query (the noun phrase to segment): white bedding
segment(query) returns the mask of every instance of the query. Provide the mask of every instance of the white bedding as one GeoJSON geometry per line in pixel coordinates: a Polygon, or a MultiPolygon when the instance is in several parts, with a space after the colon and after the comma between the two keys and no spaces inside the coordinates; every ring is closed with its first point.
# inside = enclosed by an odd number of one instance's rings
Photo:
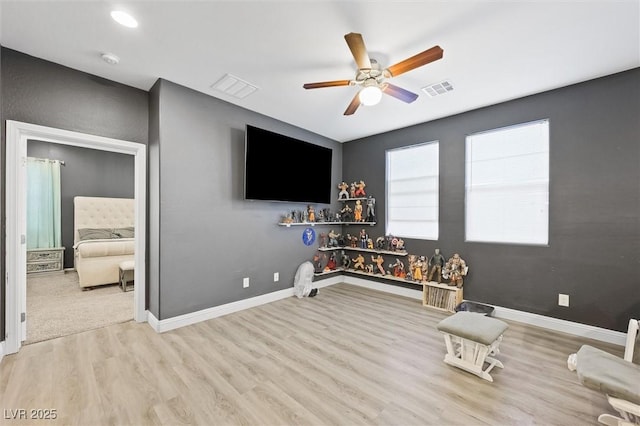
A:
{"type": "Polygon", "coordinates": [[[78,242],[74,247],[79,255],[85,258],[108,256],[133,255],[135,247],[135,238],[122,238],[120,239],[102,239],[86,240],[78,242]]]}

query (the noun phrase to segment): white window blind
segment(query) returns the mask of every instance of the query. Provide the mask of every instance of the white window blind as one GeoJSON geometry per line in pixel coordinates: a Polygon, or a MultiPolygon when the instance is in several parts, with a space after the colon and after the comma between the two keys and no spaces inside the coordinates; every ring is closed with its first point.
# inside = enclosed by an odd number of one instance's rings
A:
{"type": "Polygon", "coordinates": [[[386,151],[386,234],[401,237],[431,240],[437,240],[439,235],[439,142],[433,142],[386,151]]]}
{"type": "Polygon", "coordinates": [[[542,245],[548,244],[549,186],[549,120],[542,120],[490,131],[467,136],[466,141],[466,241],[472,241],[542,245]]]}

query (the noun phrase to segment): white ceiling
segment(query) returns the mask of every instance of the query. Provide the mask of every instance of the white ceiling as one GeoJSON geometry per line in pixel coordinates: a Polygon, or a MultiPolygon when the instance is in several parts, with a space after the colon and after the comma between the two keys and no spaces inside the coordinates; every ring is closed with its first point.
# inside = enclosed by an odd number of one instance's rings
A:
{"type": "Polygon", "coordinates": [[[278,1],[10,1],[0,0],[0,45],[148,91],[159,77],[342,142],[411,125],[634,68],[640,66],[640,0],[562,1],[278,1]],[[369,55],[386,67],[438,44],[445,50],[442,59],[393,78],[389,82],[421,95],[409,105],[387,95],[378,106],[361,106],[353,116],[342,115],[358,88],[342,87],[303,90],[304,83],[355,78],[356,66],[343,36],[350,32],[362,33],[369,55]],[[241,101],[209,87],[227,72],[258,86],[257,91],[241,101]],[[123,27],[111,20],[110,10],[123,9],[134,15],[140,24],[136,30],[123,27]],[[455,91],[431,99],[420,88],[449,79],[455,91]],[[109,65],[99,57],[107,51],[120,57],[120,65],[109,65]]]}

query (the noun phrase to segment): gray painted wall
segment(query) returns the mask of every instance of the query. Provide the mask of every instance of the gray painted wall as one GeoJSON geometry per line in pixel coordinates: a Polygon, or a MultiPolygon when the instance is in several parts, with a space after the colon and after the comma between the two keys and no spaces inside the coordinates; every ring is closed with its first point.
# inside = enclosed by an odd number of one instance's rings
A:
{"type": "Polygon", "coordinates": [[[27,142],[27,154],[31,157],[54,159],[64,161],[65,165],[61,169],[61,212],[62,244],[65,248],[64,268],[74,268],[73,250],[74,236],[74,207],[73,200],[75,196],[134,198],[134,156],[129,155],[32,140],[27,142]]]}
{"type": "MultiPolygon", "coordinates": [[[[0,164],[4,164],[6,151],[5,140],[5,120],[13,120],[147,144],[148,135],[148,92],[110,81],[21,53],[7,48],[0,48],[2,57],[1,68],[0,95],[2,126],[0,149],[2,156],[0,164]]],[[[5,262],[4,250],[5,244],[4,228],[6,224],[3,207],[2,212],[2,255],[0,260],[4,274],[5,262]]],[[[1,336],[4,336],[4,322],[5,316],[4,311],[0,319],[1,336]]],[[[4,200],[5,180],[1,179],[0,189],[4,200]]],[[[0,285],[4,301],[4,279],[0,285]]]]}
{"type": "Polygon", "coordinates": [[[438,247],[448,257],[458,251],[471,269],[463,287],[466,299],[626,332],[628,318],[637,317],[640,310],[640,120],[640,68],[630,71],[395,131],[346,143],[343,149],[344,178],[348,181],[364,179],[368,188],[377,198],[379,222],[369,234],[384,235],[385,150],[433,140],[440,140],[440,241],[406,240],[409,253],[429,255],[438,247]],[[550,119],[550,242],[548,247],[539,247],[465,242],[464,225],[464,187],[465,135],[477,132],[544,118],[550,119]],[[570,308],[557,306],[558,293],[570,294],[570,308]]]}
{"type": "MultiPolygon", "coordinates": [[[[244,201],[243,196],[244,129],[247,123],[333,149],[333,180],[338,184],[342,171],[342,144],[163,80],[152,90],[152,115],[159,117],[158,145],[153,140],[149,151],[158,149],[158,153],[149,154],[153,161],[159,161],[159,176],[150,176],[150,186],[159,186],[159,190],[150,187],[150,194],[160,198],[151,200],[150,211],[159,210],[159,229],[151,229],[150,235],[159,234],[160,240],[151,242],[150,253],[159,253],[159,271],[150,271],[151,285],[160,287],[149,291],[158,295],[158,305],[152,313],[163,319],[291,287],[297,267],[303,262],[311,259],[317,246],[305,246],[301,238],[304,227],[283,228],[276,225],[281,215],[291,210],[305,208],[299,204],[244,201]],[[250,277],[250,288],[242,289],[242,277],[250,277]],[[280,282],[273,283],[273,272],[280,272],[280,282]]],[[[291,177],[312,180],[311,170],[309,176],[291,177]]],[[[273,161],[277,161],[282,153],[274,153],[273,161]]],[[[337,200],[337,186],[331,194],[337,200]]],[[[158,166],[150,163],[150,171],[158,166]]]]}

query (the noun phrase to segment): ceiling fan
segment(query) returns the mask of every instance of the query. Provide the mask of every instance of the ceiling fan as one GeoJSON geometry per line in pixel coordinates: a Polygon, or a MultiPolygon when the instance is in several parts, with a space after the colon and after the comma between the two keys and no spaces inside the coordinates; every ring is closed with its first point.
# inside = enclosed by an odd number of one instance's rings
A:
{"type": "Polygon", "coordinates": [[[418,95],[407,90],[387,82],[386,80],[442,58],[444,50],[437,46],[433,47],[397,63],[385,69],[381,69],[377,61],[369,57],[361,34],[352,32],[344,36],[358,67],[355,78],[351,80],[338,80],[303,84],[304,89],[311,89],[342,86],[362,86],[354,97],[343,115],[353,115],[361,104],[368,105],[374,105],[378,103],[384,93],[407,103],[411,103],[417,99],[418,95]]]}

